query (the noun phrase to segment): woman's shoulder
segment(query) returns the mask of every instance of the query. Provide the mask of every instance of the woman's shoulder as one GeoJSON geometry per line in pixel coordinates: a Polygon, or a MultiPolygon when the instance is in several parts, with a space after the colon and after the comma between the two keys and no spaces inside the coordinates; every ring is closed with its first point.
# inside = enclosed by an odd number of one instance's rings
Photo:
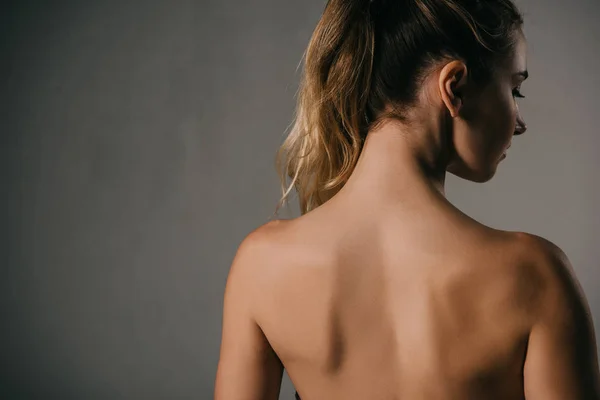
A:
{"type": "Polygon", "coordinates": [[[281,243],[284,239],[285,233],[289,231],[294,220],[282,219],[277,219],[275,220],[271,220],[255,228],[247,234],[240,244],[240,249],[244,249],[247,253],[250,252],[257,256],[268,254],[275,250],[277,243],[281,243]]]}
{"type": "Polygon", "coordinates": [[[555,243],[541,236],[532,234],[523,234],[519,236],[523,246],[528,250],[531,262],[538,274],[540,283],[537,292],[536,312],[531,324],[525,368],[525,382],[537,389],[538,384],[545,392],[549,386],[557,385],[549,390],[562,390],[581,394],[582,398],[596,398],[600,392],[600,374],[598,366],[594,324],[590,307],[574,268],[564,251],[555,243]],[[551,380],[557,376],[563,377],[560,384],[551,380]],[[540,384],[544,379],[549,379],[546,383],[540,384]]]}
{"type": "Polygon", "coordinates": [[[535,267],[542,275],[556,275],[556,277],[567,275],[573,275],[574,271],[569,259],[563,250],[557,244],[546,238],[536,234],[525,232],[507,232],[512,238],[511,244],[512,250],[516,252],[523,261],[535,267]]]}
{"type": "Polygon", "coordinates": [[[291,248],[293,248],[293,240],[296,230],[293,226],[294,220],[277,219],[279,220],[271,220],[257,227],[248,233],[243,239],[239,245],[232,266],[239,266],[238,268],[248,271],[248,275],[260,276],[276,265],[279,271],[285,264],[285,258],[291,248]]]}
{"type": "Polygon", "coordinates": [[[516,275],[521,281],[520,286],[530,294],[536,305],[535,309],[538,316],[554,312],[559,306],[565,309],[587,309],[587,301],[575,270],[570,260],[562,248],[552,241],[539,235],[525,232],[512,232],[512,245],[511,250],[514,254],[516,275]]]}
{"type": "Polygon", "coordinates": [[[248,233],[239,244],[229,268],[225,290],[225,294],[230,293],[230,297],[241,299],[245,306],[252,310],[258,304],[265,293],[271,288],[278,284],[276,274],[282,268],[273,268],[277,264],[282,265],[274,251],[277,247],[276,242],[287,221],[280,220],[272,220],[258,227],[248,233]]]}

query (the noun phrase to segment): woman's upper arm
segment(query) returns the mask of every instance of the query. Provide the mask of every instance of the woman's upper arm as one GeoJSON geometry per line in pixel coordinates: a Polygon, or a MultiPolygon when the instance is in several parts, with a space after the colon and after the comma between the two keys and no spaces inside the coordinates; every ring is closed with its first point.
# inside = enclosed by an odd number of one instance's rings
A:
{"type": "Polygon", "coordinates": [[[540,259],[542,272],[545,276],[545,284],[540,297],[539,312],[531,329],[524,370],[525,396],[527,400],[561,400],[565,399],[582,400],[600,400],[600,381],[594,329],[588,303],[565,254],[552,243],[540,238],[542,254],[540,259]]]}
{"type": "Polygon", "coordinates": [[[260,241],[264,239],[255,231],[242,242],[232,263],[225,289],[221,346],[215,386],[215,400],[245,399],[249,400],[278,399],[283,371],[283,366],[256,322],[253,310],[253,299],[260,294],[256,287],[256,274],[260,272],[260,241]]]}

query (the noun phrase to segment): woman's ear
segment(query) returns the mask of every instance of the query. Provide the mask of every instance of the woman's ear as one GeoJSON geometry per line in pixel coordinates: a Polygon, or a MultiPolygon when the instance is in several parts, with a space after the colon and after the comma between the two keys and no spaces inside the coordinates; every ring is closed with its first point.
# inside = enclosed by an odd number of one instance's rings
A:
{"type": "Polygon", "coordinates": [[[464,92],[463,90],[467,82],[467,66],[461,61],[454,60],[444,66],[440,72],[438,83],[438,86],[442,100],[448,110],[453,118],[457,117],[463,106],[463,96],[464,92]]]}

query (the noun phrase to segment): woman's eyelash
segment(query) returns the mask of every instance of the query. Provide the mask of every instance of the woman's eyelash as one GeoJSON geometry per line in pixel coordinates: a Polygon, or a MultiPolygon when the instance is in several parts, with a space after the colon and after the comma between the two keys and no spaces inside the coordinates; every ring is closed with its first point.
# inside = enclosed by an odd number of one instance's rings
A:
{"type": "Polygon", "coordinates": [[[525,96],[521,94],[518,88],[517,88],[513,90],[513,96],[519,98],[525,98],[525,96]]]}

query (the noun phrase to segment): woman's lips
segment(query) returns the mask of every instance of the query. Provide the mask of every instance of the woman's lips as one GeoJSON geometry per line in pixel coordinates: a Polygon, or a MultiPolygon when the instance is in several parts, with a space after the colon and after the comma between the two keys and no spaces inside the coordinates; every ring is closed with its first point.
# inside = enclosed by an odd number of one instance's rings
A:
{"type": "Polygon", "coordinates": [[[509,148],[510,148],[512,143],[509,143],[509,144],[504,151],[501,156],[501,160],[505,158],[506,158],[507,154],[508,147],[509,148]]]}

